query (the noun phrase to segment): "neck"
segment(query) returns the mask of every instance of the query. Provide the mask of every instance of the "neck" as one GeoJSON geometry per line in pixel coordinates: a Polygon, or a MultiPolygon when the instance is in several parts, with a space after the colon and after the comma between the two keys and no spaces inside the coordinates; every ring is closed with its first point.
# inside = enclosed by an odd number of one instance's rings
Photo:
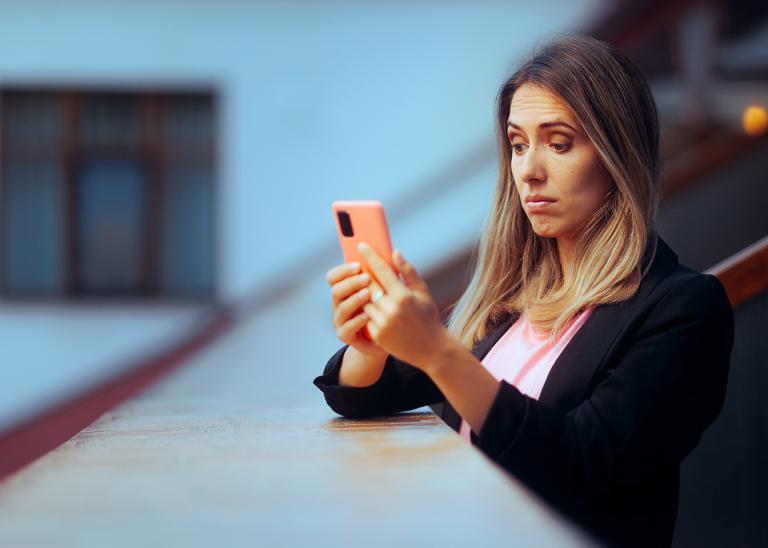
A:
{"type": "Polygon", "coordinates": [[[568,278],[573,262],[573,253],[574,245],[572,241],[564,237],[557,238],[557,245],[561,268],[563,272],[563,276],[564,280],[568,278]]]}

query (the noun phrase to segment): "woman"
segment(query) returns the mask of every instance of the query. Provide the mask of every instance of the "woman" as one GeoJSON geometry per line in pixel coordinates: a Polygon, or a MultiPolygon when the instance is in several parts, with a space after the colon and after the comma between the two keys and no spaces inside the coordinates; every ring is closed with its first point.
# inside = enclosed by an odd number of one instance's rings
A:
{"type": "Polygon", "coordinates": [[[328,271],[337,335],[346,344],[328,361],[323,375],[314,380],[334,412],[352,418],[389,414],[443,402],[442,419],[510,473],[606,543],[613,545],[669,546],[677,511],[680,463],[697,444],[702,432],[717,416],[723,403],[733,337],[733,312],[720,281],[678,264],[677,256],[654,231],[660,185],[658,124],[654,100],[644,77],[628,59],[608,44],[578,35],[548,45],[504,83],[498,96],[499,177],[473,277],[445,326],[422,278],[397,250],[392,254],[402,279],[370,247],[360,251],[382,290],[370,296],[370,279],[354,264],[342,264],[328,271]],[[367,325],[372,341],[359,333],[367,325]]]}

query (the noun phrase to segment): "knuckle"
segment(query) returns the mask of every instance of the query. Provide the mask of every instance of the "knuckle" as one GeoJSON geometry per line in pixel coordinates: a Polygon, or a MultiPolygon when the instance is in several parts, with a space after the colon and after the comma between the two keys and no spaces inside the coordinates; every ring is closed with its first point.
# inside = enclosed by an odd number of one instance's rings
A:
{"type": "Polygon", "coordinates": [[[383,331],[388,330],[391,324],[391,319],[389,314],[385,314],[382,319],[379,323],[380,330],[383,331]]]}
{"type": "Polygon", "coordinates": [[[396,309],[399,310],[405,307],[411,303],[411,293],[398,293],[392,296],[393,303],[396,309]]]}
{"type": "Polygon", "coordinates": [[[349,309],[349,305],[346,300],[338,305],[336,312],[336,320],[339,325],[343,324],[348,315],[349,309]]]}
{"type": "Polygon", "coordinates": [[[334,288],[331,293],[332,300],[334,304],[334,306],[338,306],[338,305],[341,301],[341,297],[340,292],[338,288],[334,288]]]}
{"type": "Polygon", "coordinates": [[[348,315],[349,306],[350,306],[349,300],[345,300],[340,302],[337,308],[337,312],[339,316],[340,321],[348,315]]]}

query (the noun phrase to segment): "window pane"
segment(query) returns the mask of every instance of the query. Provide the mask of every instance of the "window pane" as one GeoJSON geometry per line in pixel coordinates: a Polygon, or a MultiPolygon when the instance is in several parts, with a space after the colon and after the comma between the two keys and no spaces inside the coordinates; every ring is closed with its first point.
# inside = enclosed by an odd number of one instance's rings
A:
{"type": "Polygon", "coordinates": [[[138,162],[93,162],[83,167],[79,179],[79,233],[80,255],[80,281],[83,292],[100,292],[131,293],[140,291],[143,253],[145,182],[145,175],[138,162]]]}
{"type": "Polygon", "coordinates": [[[86,98],[84,106],[82,122],[82,137],[84,144],[109,146],[120,145],[129,145],[138,143],[140,123],[138,98],[134,96],[112,95],[93,95],[86,98]]]}
{"type": "Polygon", "coordinates": [[[43,93],[9,93],[3,94],[3,135],[6,140],[19,141],[28,144],[47,144],[54,143],[59,138],[61,129],[61,119],[55,94],[43,93]]]}
{"type": "Polygon", "coordinates": [[[30,292],[39,293],[54,293],[61,290],[63,283],[62,227],[62,198],[61,175],[56,165],[29,165],[9,164],[4,171],[6,193],[5,214],[5,283],[8,291],[12,293],[30,292]]]}
{"type": "Polygon", "coordinates": [[[188,97],[175,97],[168,101],[166,127],[166,138],[170,146],[200,143],[208,143],[213,137],[213,103],[210,96],[190,96],[188,97]]]}
{"type": "Polygon", "coordinates": [[[165,212],[163,272],[163,289],[170,293],[205,294],[210,292],[212,284],[212,212],[211,171],[206,168],[176,168],[169,171],[166,189],[165,212]]]}

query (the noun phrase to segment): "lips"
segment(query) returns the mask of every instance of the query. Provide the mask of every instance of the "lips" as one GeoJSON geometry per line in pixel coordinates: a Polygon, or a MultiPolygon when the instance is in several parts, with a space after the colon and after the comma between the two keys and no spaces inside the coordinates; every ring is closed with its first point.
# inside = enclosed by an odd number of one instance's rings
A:
{"type": "Polygon", "coordinates": [[[554,204],[556,200],[545,196],[537,195],[531,195],[526,198],[526,204],[530,212],[533,213],[550,208],[554,204]]]}
{"type": "Polygon", "coordinates": [[[555,199],[551,198],[541,195],[534,194],[527,197],[525,201],[529,203],[532,202],[552,202],[556,201],[555,199]]]}

